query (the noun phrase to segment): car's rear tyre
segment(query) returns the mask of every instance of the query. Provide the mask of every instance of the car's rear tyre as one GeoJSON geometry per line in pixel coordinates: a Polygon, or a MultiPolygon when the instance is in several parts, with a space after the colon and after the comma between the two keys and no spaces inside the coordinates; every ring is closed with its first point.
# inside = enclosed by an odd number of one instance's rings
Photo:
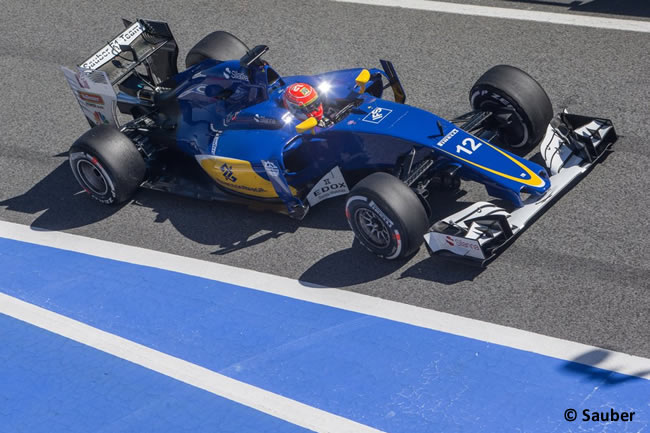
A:
{"type": "Polygon", "coordinates": [[[423,242],[423,237],[429,226],[429,221],[424,207],[413,190],[396,177],[386,173],[380,172],[370,175],[359,182],[350,192],[346,204],[346,216],[349,224],[360,243],[373,253],[383,258],[390,260],[408,256],[415,252],[423,242]]]}
{"type": "Polygon", "coordinates": [[[536,145],[543,137],[547,127],[553,116],[552,105],[548,96],[539,83],[525,72],[515,67],[507,65],[499,65],[490,69],[479,78],[470,90],[470,102],[473,108],[479,110],[512,110],[513,114],[508,120],[508,115],[502,115],[496,125],[501,141],[511,148],[518,148],[536,145]]]}
{"type": "Polygon", "coordinates": [[[211,59],[219,61],[233,60],[237,60],[244,56],[248,51],[248,47],[240,40],[236,36],[224,31],[216,31],[209,34],[199,41],[187,54],[185,63],[187,68],[199,63],[207,59],[211,59]]]}
{"type": "Polygon", "coordinates": [[[69,153],[69,160],[73,174],[79,183],[92,198],[106,204],[116,204],[129,200],[145,178],[146,166],[143,157],[128,137],[111,126],[101,125],[91,129],[82,135],[71,147],[69,153]]]}

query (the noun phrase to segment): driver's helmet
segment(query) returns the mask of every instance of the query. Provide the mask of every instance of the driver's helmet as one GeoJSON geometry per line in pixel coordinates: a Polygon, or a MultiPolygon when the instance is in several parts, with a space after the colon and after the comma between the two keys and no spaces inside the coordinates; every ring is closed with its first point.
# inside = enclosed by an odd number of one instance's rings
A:
{"type": "Polygon", "coordinates": [[[284,93],[283,98],[285,106],[291,113],[299,119],[304,120],[310,117],[314,117],[318,120],[321,120],[323,116],[323,106],[316,90],[308,84],[302,83],[297,83],[288,86],[284,93]]]}

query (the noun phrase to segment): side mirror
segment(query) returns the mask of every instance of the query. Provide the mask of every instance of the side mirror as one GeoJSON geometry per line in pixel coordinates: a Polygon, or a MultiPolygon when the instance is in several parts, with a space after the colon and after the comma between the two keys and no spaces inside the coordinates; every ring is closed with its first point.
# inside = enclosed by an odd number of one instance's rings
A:
{"type": "Polygon", "coordinates": [[[309,117],[309,118],[297,125],[296,126],[296,131],[299,135],[306,132],[311,131],[312,134],[315,134],[314,129],[317,125],[318,123],[317,119],[313,117],[309,117]]]}
{"type": "Polygon", "coordinates": [[[261,56],[269,50],[269,47],[265,45],[257,45],[252,49],[247,52],[240,60],[240,66],[244,68],[248,68],[252,65],[256,63],[261,62],[261,56]]]}
{"type": "Polygon", "coordinates": [[[356,83],[360,88],[360,94],[363,94],[365,91],[366,85],[370,79],[370,73],[367,69],[363,69],[356,78],[356,83]]]}

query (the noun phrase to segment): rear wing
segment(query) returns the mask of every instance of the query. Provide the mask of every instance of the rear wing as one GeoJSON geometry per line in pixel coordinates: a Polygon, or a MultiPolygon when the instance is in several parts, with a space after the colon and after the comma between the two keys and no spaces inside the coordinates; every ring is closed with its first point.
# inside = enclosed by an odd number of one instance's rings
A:
{"type": "Polygon", "coordinates": [[[178,73],[177,66],[178,47],[167,23],[159,21],[139,19],[134,22],[123,20],[126,29],[116,36],[103,47],[73,70],[65,67],[61,68],[81,108],[91,127],[101,124],[107,124],[119,127],[117,112],[118,99],[114,86],[119,86],[123,97],[135,96],[133,89],[166,87],[166,83],[178,73]]]}
{"type": "Polygon", "coordinates": [[[99,70],[105,72],[111,84],[116,84],[122,80],[140,64],[144,64],[148,77],[157,86],[178,73],[176,63],[178,52],[178,48],[167,22],[138,19],[133,23],[127,20],[123,20],[127,28],[79,66],[84,69],[99,70]]]}

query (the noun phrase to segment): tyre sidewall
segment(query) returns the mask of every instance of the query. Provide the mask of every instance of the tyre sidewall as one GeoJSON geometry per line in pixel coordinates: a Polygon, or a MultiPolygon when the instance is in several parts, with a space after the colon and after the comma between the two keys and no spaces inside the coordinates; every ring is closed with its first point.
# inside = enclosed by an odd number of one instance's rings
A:
{"type": "Polygon", "coordinates": [[[104,204],[114,204],[118,202],[118,198],[117,191],[115,187],[115,180],[113,176],[97,155],[93,155],[89,150],[85,149],[81,146],[73,146],[70,151],[69,156],[69,160],[73,174],[78,182],[92,198],[104,204]],[[106,183],[107,189],[105,193],[101,194],[90,185],[88,183],[80,172],[80,164],[90,163],[101,175],[106,183]]]}
{"type": "Polygon", "coordinates": [[[408,256],[415,252],[424,241],[423,237],[429,226],[429,220],[425,209],[414,191],[400,180],[387,173],[379,172],[366,177],[354,187],[348,196],[346,203],[346,216],[348,223],[361,244],[373,253],[383,258],[390,260],[408,256]],[[387,229],[390,236],[388,245],[381,248],[367,241],[367,236],[358,225],[356,212],[363,208],[370,210],[387,229]]]}
{"type": "Polygon", "coordinates": [[[383,206],[380,199],[369,194],[354,194],[349,197],[346,203],[346,214],[348,223],[355,234],[357,238],[364,247],[381,258],[389,259],[394,259],[398,257],[406,250],[403,239],[407,238],[404,228],[401,222],[390,210],[383,206]],[[387,229],[390,236],[388,245],[383,248],[375,247],[370,241],[363,241],[368,238],[361,228],[357,224],[357,213],[362,209],[366,209],[377,215],[378,219],[381,220],[387,229]]]}

